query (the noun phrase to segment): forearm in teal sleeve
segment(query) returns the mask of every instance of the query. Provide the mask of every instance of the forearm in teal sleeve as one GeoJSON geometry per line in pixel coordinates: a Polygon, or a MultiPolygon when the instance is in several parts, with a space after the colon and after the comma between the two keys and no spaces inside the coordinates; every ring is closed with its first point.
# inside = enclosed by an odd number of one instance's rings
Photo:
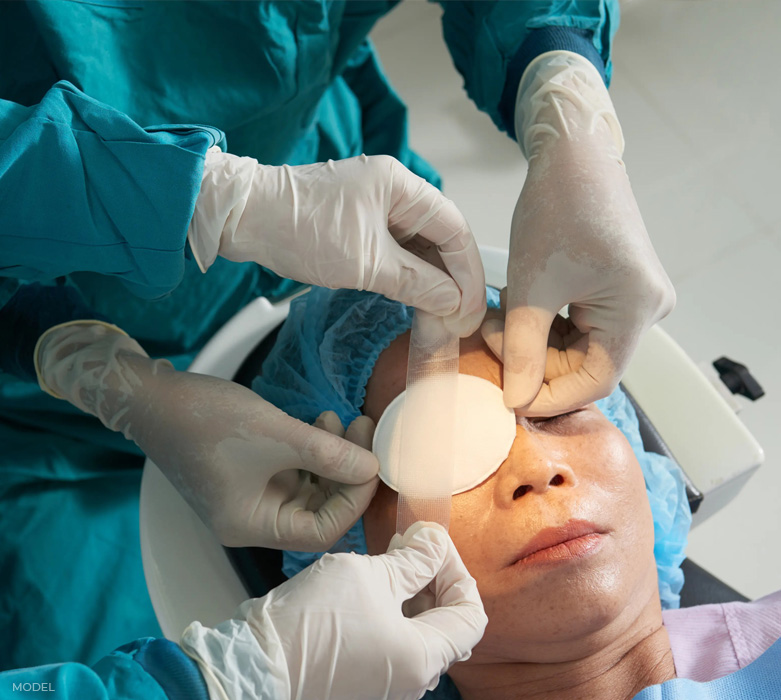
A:
{"type": "Polygon", "coordinates": [[[77,271],[91,271],[120,277],[133,292],[150,299],[175,289],[183,274],[187,230],[199,191],[206,149],[223,140],[222,132],[207,126],[171,125],[143,128],[122,113],[91,98],[64,80],[51,87],[39,104],[28,108],[0,99],[0,276],[35,281],[49,280],[77,271]]]}
{"type": "Polygon", "coordinates": [[[49,697],[66,700],[209,700],[206,685],[196,663],[182,652],[178,645],[164,639],[142,639],[122,647],[99,661],[92,667],[74,663],[65,663],[8,671],[0,673],[0,700],[18,700],[22,698],[43,697],[41,693],[53,693],[49,697]]]}
{"type": "Polygon", "coordinates": [[[34,350],[38,340],[45,331],[59,324],[80,320],[97,320],[111,322],[108,318],[91,310],[79,293],[75,288],[63,285],[50,286],[33,283],[22,284],[7,303],[0,305],[0,338],[12,339],[11,342],[0,343],[0,373],[6,373],[33,382],[37,381],[34,363],[34,350]]]}
{"type": "MultiPolygon", "coordinates": [[[[512,130],[512,118],[508,122],[502,108],[503,96],[514,91],[508,83],[513,82],[516,90],[520,76],[511,68],[519,66],[523,59],[514,59],[533,30],[552,27],[570,28],[577,30],[570,39],[579,46],[586,35],[604,66],[604,72],[608,81],[612,70],[610,55],[611,45],[619,20],[618,0],[573,0],[563,3],[552,0],[526,0],[522,2],[510,2],[502,0],[449,0],[440,2],[443,8],[443,33],[455,65],[464,78],[465,89],[478,108],[487,113],[501,130],[512,130]]],[[[563,48],[554,43],[535,42],[536,50],[543,51],[563,48]]]]}

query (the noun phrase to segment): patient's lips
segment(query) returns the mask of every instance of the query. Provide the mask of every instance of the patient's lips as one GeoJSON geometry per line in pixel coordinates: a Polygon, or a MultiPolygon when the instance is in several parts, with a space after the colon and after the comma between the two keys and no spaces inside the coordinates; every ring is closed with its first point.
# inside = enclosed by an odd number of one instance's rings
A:
{"type": "Polygon", "coordinates": [[[601,545],[605,531],[594,523],[583,520],[570,520],[562,527],[544,529],[534,536],[524,548],[515,555],[510,565],[529,565],[537,563],[549,563],[581,557],[595,552],[601,545]]]}

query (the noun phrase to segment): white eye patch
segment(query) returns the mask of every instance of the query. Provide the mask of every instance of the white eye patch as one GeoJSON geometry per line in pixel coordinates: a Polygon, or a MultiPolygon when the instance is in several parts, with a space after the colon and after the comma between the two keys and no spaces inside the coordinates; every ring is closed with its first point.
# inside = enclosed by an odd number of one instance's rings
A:
{"type": "MultiPolygon", "coordinates": [[[[453,484],[452,495],[464,492],[477,486],[497,470],[509,454],[516,435],[516,421],[514,411],[503,404],[503,391],[490,381],[469,375],[458,374],[453,484]]],[[[373,441],[373,450],[380,464],[379,478],[392,489],[399,490],[391,475],[401,473],[397,467],[401,445],[401,430],[405,391],[388,405],[378,422],[373,441]]],[[[432,441],[438,437],[432,434],[432,441]]]]}

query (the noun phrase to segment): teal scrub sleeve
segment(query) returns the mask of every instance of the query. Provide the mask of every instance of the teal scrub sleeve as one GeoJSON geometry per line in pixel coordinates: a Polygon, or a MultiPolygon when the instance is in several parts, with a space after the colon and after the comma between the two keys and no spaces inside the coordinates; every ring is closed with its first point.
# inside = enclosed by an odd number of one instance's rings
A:
{"type": "Polygon", "coordinates": [[[570,50],[583,55],[594,63],[608,84],[612,73],[611,46],[619,21],[618,0],[527,0],[523,2],[508,2],[504,0],[469,1],[465,0],[443,0],[443,34],[455,65],[464,78],[464,87],[479,109],[487,113],[498,127],[514,137],[514,111],[517,89],[524,69],[537,55],[552,50],[570,50]]]}
{"type": "Polygon", "coordinates": [[[4,306],[16,293],[20,285],[20,281],[15,279],[0,277],[0,307],[4,306]]]}
{"type": "Polygon", "coordinates": [[[0,343],[0,373],[6,373],[28,381],[37,381],[34,365],[34,352],[37,341],[46,330],[62,323],[78,320],[97,320],[112,322],[106,316],[92,311],[75,288],[62,284],[47,286],[38,283],[20,284],[16,292],[6,304],[0,306],[0,337],[13,341],[0,343]]]}
{"type": "Polygon", "coordinates": [[[177,286],[184,273],[187,230],[200,188],[204,157],[208,148],[223,141],[223,132],[205,125],[171,125],[143,128],[124,114],[89,97],[66,80],[56,83],[37,105],[29,107],[0,99],[0,277],[44,282],[80,270],[118,276],[131,291],[146,298],[160,297],[177,286]]]}
{"type": "Polygon", "coordinates": [[[67,700],[209,700],[206,684],[195,662],[183,653],[176,644],[168,640],[147,638],[135,641],[118,649],[100,660],[92,667],[74,663],[65,663],[0,672],[0,700],[17,700],[28,697],[38,697],[45,692],[53,693],[50,697],[67,700]]]}

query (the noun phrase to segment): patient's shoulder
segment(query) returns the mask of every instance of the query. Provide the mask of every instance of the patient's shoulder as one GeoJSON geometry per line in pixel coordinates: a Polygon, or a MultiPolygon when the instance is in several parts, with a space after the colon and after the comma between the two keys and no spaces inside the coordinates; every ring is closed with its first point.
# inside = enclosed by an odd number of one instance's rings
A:
{"type": "Polygon", "coordinates": [[[781,637],[781,590],[752,602],[735,602],[697,606],[664,612],[663,617],[668,633],[678,676],[699,681],[707,681],[724,676],[746,666],[757,658],[781,637]]]}
{"type": "Polygon", "coordinates": [[[749,603],[728,603],[723,605],[726,620],[730,630],[738,659],[741,668],[745,667],[763,653],[776,641],[781,637],[781,590],[749,603]]]}

